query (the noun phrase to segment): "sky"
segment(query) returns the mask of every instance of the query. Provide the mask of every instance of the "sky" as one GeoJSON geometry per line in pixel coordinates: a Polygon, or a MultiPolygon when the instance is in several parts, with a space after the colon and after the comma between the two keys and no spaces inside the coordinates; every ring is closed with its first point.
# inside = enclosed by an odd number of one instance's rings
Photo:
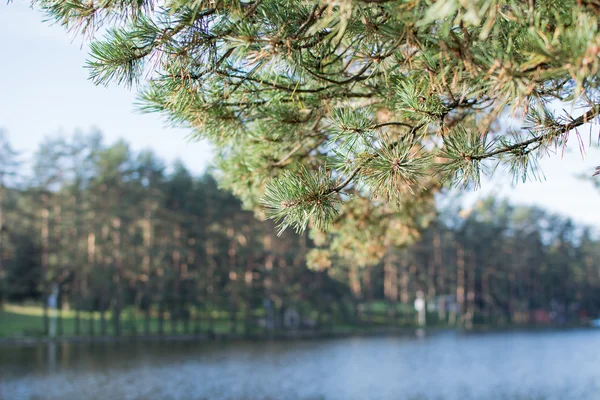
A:
{"type": "Polygon", "coordinates": [[[88,50],[80,38],[72,39],[62,27],[45,22],[43,14],[29,8],[28,3],[22,0],[14,0],[10,5],[0,1],[0,127],[6,131],[13,146],[29,154],[46,136],[60,134],[69,135],[78,129],[85,132],[98,127],[108,143],[124,137],[135,150],[150,148],[167,160],[181,159],[194,172],[202,172],[211,158],[210,145],[188,140],[189,130],[169,128],[160,116],[135,112],[136,93],[119,86],[97,87],[88,80],[88,72],[84,67],[88,50]]]}
{"type": "MultiPolygon", "coordinates": [[[[30,156],[46,136],[69,135],[78,130],[85,132],[95,128],[100,130],[109,143],[121,138],[129,142],[134,150],[151,149],[167,161],[182,160],[193,173],[201,173],[210,162],[212,155],[210,144],[189,139],[190,131],[169,127],[160,116],[153,114],[141,114],[135,110],[136,91],[113,85],[108,87],[96,86],[88,80],[88,71],[84,68],[88,46],[80,39],[73,39],[60,27],[44,21],[44,15],[30,8],[27,1],[15,0],[9,4],[0,2],[0,128],[6,131],[13,146],[22,152],[24,159],[30,156]]],[[[543,160],[541,164],[545,179],[540,182],[531,181],[514,186],[510,178],[502,176],[484,180],[481,190],[466,194],[465,202],[470,205],[483,196],[494,195],[507,198],[518,204],[536,205],[572,217],[575,221],[600,228],[600,191],[595,190],[590,182],[579,179],[577,175],[591,175],[595,166],[600,165],[600,150],[590,148],[584,158],[577,149],[577,144],[572,140],[572,151],[543,160]]]]}

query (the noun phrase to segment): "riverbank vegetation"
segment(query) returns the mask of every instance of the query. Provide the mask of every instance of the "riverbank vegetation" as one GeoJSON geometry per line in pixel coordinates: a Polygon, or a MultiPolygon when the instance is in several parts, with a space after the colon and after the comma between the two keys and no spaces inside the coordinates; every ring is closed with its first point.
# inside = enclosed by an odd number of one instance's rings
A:
{"type": "Polygon", "coordinates": [[[1,336],[160,334],[194,332],[265,334],[278,329],[309,330],[330,327],[416,327],[415,299],[421,295],[427,302],[427,325],[471,328],[536,324],[551,325],[582,323],[600,314],[600,242],[590,229],[537,208],[515,206],[491,197],[466,210],[451,204],[432,213],[428,226],[403,246],[361,238],[363,224],[372,224],[371,218],[386,218],[378,212],[347,215],[343,228],[355,231],[347,236],[342,229],[326,237],[286,231],[279,237],[273,224],[261,221],[229,193],[221,190],[212,175],[193,176],[180,162],[169,166],[150,151],[135,152],[124,142],[106,144],[99,133],[47,140],[36,152],[30,174],[12,150],[6,136],[2,136],[0,203],[1,215],[0,266],[0,296],[4,309],[0,315],[1,336]],[[383,254],[381,262],[367,262],[356,254],[383,254]],[[59,310],[57,320],[52,323],[53,305],[59,310]]]}

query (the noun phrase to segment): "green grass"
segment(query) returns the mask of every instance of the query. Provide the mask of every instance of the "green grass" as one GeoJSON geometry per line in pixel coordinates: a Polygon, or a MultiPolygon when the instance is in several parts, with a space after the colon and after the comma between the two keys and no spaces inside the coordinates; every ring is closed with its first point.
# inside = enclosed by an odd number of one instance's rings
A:
{"type": "MultiPolygon", "coordinates": [[[[386,327],[415,328],[415,318],[414,311],[408,312],[399,308],[394,318],[391,311],[384,302],[373,302],[368,312],[364,305],[360,306],[360,318],[354,325],[341,317],[339,310],[334,312],[334,318],[331,322],[326,316],[322,329],[337,333],[367,332],[372,329],[386,327]]],[[[22,305],[6,304],[0,312],[0,338],[39,337],[45,336],[43,312],[43,308],[37,304],[22,305]]],[[[57,336],[71,337],[76,336],[115,336],[115,328],[112,313],[106,312],[104,316],[104,331],[101,330],[101,316],[99,312],[79,312],[79,330],[76,329],[77,312],[71,310],[65,310],[60,313],[53,311],[49,312],[50,319],[55,318],[57,336]]],[[[162,333],[165,335],[175,335],[213,332],[218,335],[231,334],[230,314],[224,310],[202,311],[192,308],[187,331],[183,320],[171,321],[167,312],[164,316],[162,333]]],[[[121,336],[145,335],[146,322],[144,313],[132,308],[127,308],[122,311],[120,320],[121,336]]],[[[150,313],[149,326],[149,335],[157,335],[161,332],[158,308],[153,308],[150,313]]],[[[235,333],[241,335],[245,334],[245,315],[243,311],[236,314],[237,328],[235,333]]],[[[305,316],[317,320],[318,314],[315,310],[304,310],[305,316]]],[[[261,327],[253,327],[250,333],[254,335],[265,334],[261,327]]],[[[253,312],[254,318],[264,317],[264,310],[258,309],[253,312]]],[[[428,317],[428,322],[433,322],[428,317]]]]}
{"type": "MultiPolygon", "coordinates": [[[[44,335],[43,307],[33,306],[6,305],[0,313],[0,338],[39,337],[44,335]]],[[[228,319],[228,314],[223,312],[215,312],[210,315],[212,323],[209,319],[209,314],[197,315],[198,319],[190,319],[188,323],[188,329],[186,333],[184,321],[180,320],[172,321],[168,318],[163,320],[163,334],[207,333],[211,330],[216,334],[224,334],[231,333],[230,321],[228,319]]],[[[79,336],[102,335],[115,335],[115,327],[111,312],[105,313],[105,333],[101,332],[101,317],[99,312],[80,312],[79,336]]],[[[141,335],[145,334],[145,316],[140,313],[134,313],[129,310],[124,310],[121,315],[121,336],[141,335]]],[[[76,324],[76,313],[72,311],[63,311],[62,314],[54,312],[49,313],[50,318],[55,317],[56,325],[57,336],[73,336],[77,335],[76,324]]],[[[149,328],[150,334],[155,335],[159,333],[160,322],[158,316],[152,315],[149,322],[149,328]]],[[[243,316],[238,316],[237,329],[238,334],[244,334],[244,327],[243,316]]]]}
{"type": "Polygon", "coordinates": [[[43,325],[40,317],[35,316],[4,311],[0,311],[0,337],[21,337],[42,336],[43,332],[43,325]]]}

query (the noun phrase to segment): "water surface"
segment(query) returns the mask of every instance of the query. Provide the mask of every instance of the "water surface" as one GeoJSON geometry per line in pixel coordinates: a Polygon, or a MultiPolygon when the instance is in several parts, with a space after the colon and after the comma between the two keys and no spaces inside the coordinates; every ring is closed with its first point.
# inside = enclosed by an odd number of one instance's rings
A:
{"type": "Polygon", "coordinates": [[[443,334],[422,338],[354,338],[350,339],[239,343],[150,342],[110,344],[58,344],[27,346],[0,347],[0,399],[145,399],[294,400],[600,400],[600,331],[583,330],[565,332],[511,333],[476,335],[443,334]]]}

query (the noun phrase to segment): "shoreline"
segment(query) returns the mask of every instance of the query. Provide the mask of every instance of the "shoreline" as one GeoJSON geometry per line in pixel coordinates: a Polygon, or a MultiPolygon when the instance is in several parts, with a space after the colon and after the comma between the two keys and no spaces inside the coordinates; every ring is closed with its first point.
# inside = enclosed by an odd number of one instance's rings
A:
{"type": "MultiPolygon", "coordinates": [[[[179,341],[218,342],[253,341],[261,342],[266,341],[287,341],[321,339],[355,337],[398,336],[418,336],[419,329],[407,328],[386,328],[361,331],[338,332],[332,331],[300,331],[278,332],[267,335],[221,334],[200,333],[196,334],[157,335],[93,336],[69,336],[47,337],[26,337],[0,338],[0,346],[21,345],[34,345],[54,343],[116,343],[139,342],[175,342],[179,341]]],[[[440,332],[453,331],[453,329],[430,328],[425,331],[426,335],[440,332]]]]}
{"type": "Polygon", "coordinates": [[[199,333],[195,334],[157,335],[91,336],[26,337],[0,338],[0,347],[16,345],[21,346],[28,346],[55,343],[89,344],[96,343],[121,343],[144,342],[221,342],[254,341],[258,342],[271,341],[287,341],[325,339],[334,339],[354,337],[379,337],[384,336],[407,337],[425,337],[450,332],[462,335],[472,335],[502,333],[535,332],[560,332],[576,330],[594,330],[593,327],[582,325],[575,325],[571,326],[520,326],[487,328],[483,327],[476,327],[470,330],[447,327],[434,327],[422,329],[418,328],[386,328],[339,332],[333,331],[322,331],[316,330],[304,331],[275,332],[268,335],[221,334],[199,333]]]}

